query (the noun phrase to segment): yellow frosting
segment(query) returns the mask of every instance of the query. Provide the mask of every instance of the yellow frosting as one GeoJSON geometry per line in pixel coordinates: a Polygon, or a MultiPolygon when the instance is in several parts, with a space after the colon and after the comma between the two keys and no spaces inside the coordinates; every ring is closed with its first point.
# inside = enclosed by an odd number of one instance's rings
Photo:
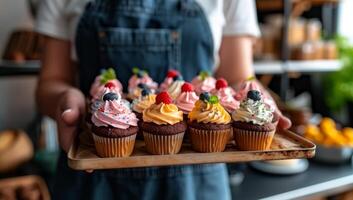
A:
{"type": "Polygon", "coordinates": [[[177,106],[174,104],[167,104],[162,103],[158,104],[153,104],[148,108],[143,111],[143,121],[146,122],[151,122],[160,125],[173,125],[179,122],[183,121],[183,112],[178,110],[177,106]]]}
{"type": "Polygon", "coordinates": [[[199,123],[209,123],[222,124],[226,124],[230,123],[231,119],[231,117],[227,111],[218,103],[213,104],[204,102],[205,101],[199,100],[198,101],[197,100],[193,109],[189,114],[188,116],[191,121],[196,121],[199,123]]]}
{"type": "Polygon", "coordinates": [[[141,113],[146,109],[150,107],[151,105],[155,103],[156,95],[152,94],[149,95],[141,97],[133,102],[133,110],[139,113],[141,113]]]}

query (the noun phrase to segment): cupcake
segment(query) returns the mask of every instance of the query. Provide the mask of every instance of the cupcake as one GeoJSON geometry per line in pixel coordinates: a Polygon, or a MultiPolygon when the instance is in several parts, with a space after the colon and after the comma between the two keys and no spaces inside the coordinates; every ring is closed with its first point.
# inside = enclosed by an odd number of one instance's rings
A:
{"type": "Polygon", "coordinates": [[[200,95],[200,99],[196,102],[194,107],[188,116],[189,133],[191,141],[192,146],[195,151],[202,152],[222,152],[225,148],[228,141],[231,135],[231,117],[227,111],[223,108],[219,101],[217,96],[210,96],[209,92],[205,92],[200,95]]]}
{"type": "Polygon", "coordinates": [[[174,78],[179,75],[181,74],[177,71],[172,69],[173,70],[169,70],[166,77],[162,83],[160,84],[159,91],[164,91],[168,90],[169,86],[174,82],[174,78]]]}
{"type": "Polygon", "coordinates": [[[153,104],[148,108],[143,111],[143,122],[141,127],[142,129],[146,146],[148,152],[152,154],[175,154],[179,152],[181,148],[182,143],[184,134],[187,127],[186,123],[183,120],[183,112],[178,110],[178,107],[174,104],[172,104],[172,100],[167,92],[162,92],[157,95],[155,104],[153,104]]]}
{"type": "MultiPolygon", "coordinates": [[[[143,89],[139,98],[134,100],[132,104],[132,109],[133,111],[136,115],[139,120],[138,122],[138,126],[141,127],[142,125],[142,115],[143,111],[151,106],[151,105],[155,103],[156,95],[151,93],[152,92],[148,89],[143,89]]],[[[137,139],[143,139],[143,134],[141,129],[140,128],[137,137],[137,139]]]]}
{"type": "Polygon", "coordinates": [[[134,148],[135,139],[137,134],[138,130],[137,124],[138,120],[135,114],[121,101],[119,101],[119,96],[115,93],[108,93],[103,96],[104,102],[100,108],[95,112],[93,113],[91,121],[92,121],[92,132],[95,145],[97,153],[100,157],[125,157],[130,156],[134,148]]]}
{"type": "Polygon", "coordinates": [[[141,96],[143,89],[148,90],[152,93],[154,93],[154,90],[150,89],[147,85],[143,83],[139,83],[134,89],[128,91],[130,92],[127,94],[127,98],[132,101],[134,101],[134,100],[139,98],[141,96]]]}
{"type": "Polygon", "coordinates": [[[238,101],[233,97],[235,93],[233,89],[229,87],[228,88],[228,84],[226,80],[221,78],[222,79],[218,79],[216,83],[216,88],[212,90],[212,94],[217,96],[219,99],[221,105],[230,113],[232,113],[235,109],[239,108],[239,101],[238,101]]]}
{"type": "Polygon", "coordinates": [[[138,86],[139,84],[143,84],[147,86],[147,88],[152,89],[150,90],[155,90],[158,88],[158,84],[152,80],[152,79],[148,74],[146,71],[141,70],[137,68],[134,68],[133,71],[133,76],[129,79],[128,84],[128,93],[132,93],[138,86]]]}
{"type": "Polygon", "coordinates": [[[143,89],[139,98],[134,100],[132,104],[132,109],[135,113],[139,120],[141,119],[142,121],[142,114],[144,110],[148,108],[153,104],[154,104],[156,99],[156,95],[154,94],[152,94],[151,90],[147,89],[143,89]]]}
{"type": "Polygon", "coordinates": [[[271,107],[264,103],[260,92],[256,90],[251,90],[247,93],[247,97],[241,101],[239,109],[236,110],[232,113],[234,137],[237,145],[240,150],[265,150],[269,149],[274,135],[276,130],[276,125],[278,120],[274,116],[274,111],[271,107]]]}
{"type": "Polygon", "coordinates": [[[189,113],[193,108],[195,104],[195,103],[199,98],[194,91],[192,84],[186,82],[182,85],[181,90],[181,92],[177,98],[176,97],[175,103],[179,109],[180,110],[184,113],[184,118],[186,117],[187,119],[187,116],[189,113]]]}
{"type": "Polygon", "coordinates": [[[276,109],[277,107],[276,103],[273,100],[267,93],[263,93],[261,88],[255,77],[251,77],[249,78],[241,84],[234,97],[237,101],[241,101],[247,98],[247,93],[251,90],[256,90],[260,92],[262,97],[261,97],[264,103],[271,107],[271,109],[276,109]]]}
{"type": "Polygon", "coordinates": [[[126,107],[130,108],[130,103],[126,100],[121,98],[120,90],[115,86],[114,82],[109,81],[104,85],[104,89],[99,91],[99,93],[94,96],[96,97],[91,99],[90,105],[88,108],[88,113],[86,117],[86,123],[87,121],[90,125],[91,123],[91,118],[92,114],[96,111],[104,104],[103,97],[105,94],[110,93],[115,93],[116,95],[117,100],[115,101],[121,101],[126,107]]]}
{"type": "Polygon", "coordinates": [[[170,85],[167,91],[170,95],[173,100],[174,100],[178,97],[181,92],[181,89],[182,85],[186,82],[182,79],[184,78],[180,75],[177,76],[173,78],[174,80],[172,84],[170,85]]]}
{"type": "Polygon", "coordinates": [[[120,93],[122,92],[122,85],[116,78],[116,74],[114,70],[115,69],[110,68],[106,70],[103,70],[101,74],[96,77],[90,89],[90,93],[91,97],[92,98],[96,99],[98,94],[101,94],[102,90],[104,90],[104,85],[108,82],[109,82],[114,85],[115,89],[120,93]]]}
{"type": "Polygon", "coordinates": [[[207,71],[201,71],[199,75],[192,80],[192,82],[191,82],[195,89],[195,92],[199,95],[204,92],[211,92],[215,87],[216,79],[211,76],[210,75],[207,71]]]}

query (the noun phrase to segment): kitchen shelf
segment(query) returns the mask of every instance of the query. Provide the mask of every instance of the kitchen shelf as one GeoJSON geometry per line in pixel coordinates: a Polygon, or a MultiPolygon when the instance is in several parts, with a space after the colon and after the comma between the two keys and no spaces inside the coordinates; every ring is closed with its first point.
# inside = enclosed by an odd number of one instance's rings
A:
{"type": "Polygon", "coordinates": [[[13,76],[32,75],[36,75],[39,73],[40,67],[40,62],[38,61],[31,61],[17,62],[2,60],[0,60],[0,76],[13,76]]]}
{"type": "MultiPolygon", "coordinates": [[[[281,74],[285,72],[315,73],[326,72],[330,72],[337,71],[341,69],[342,63],[338,60],[311,60],[309,61],[290,61],[286,64],[280,61],[257,61],[254,63],[254,67],[256,74],[281,74]]],[[[0,60],[0,76],[30,75],[38,75],[40,68],[40,61],[29,61],[18,63],[12,61],[8,61],[0,60]]]]}
{"type": "Polygon", "coordinates": [[[342,63],[338,60],[311,60],[305,61],[307,60],[303,61],[289,61],[286,63],[284,63],[280,61],[258,61],[254,63],[254,67],[256,75],[257,74],[282,74],[286,72],[289,73],[289,72],[312,73],[316,73],[331,72],[340,70],[342,66],[342,63]]]}

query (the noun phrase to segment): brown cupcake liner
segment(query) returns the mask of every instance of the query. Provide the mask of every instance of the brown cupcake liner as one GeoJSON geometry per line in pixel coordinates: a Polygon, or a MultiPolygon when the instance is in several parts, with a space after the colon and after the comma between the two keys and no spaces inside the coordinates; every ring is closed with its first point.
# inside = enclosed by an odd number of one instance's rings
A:
{"type": "Polygon", "coordinates": [[[206,130],[193,128],[189,127],[189,131],[192,147],[195,151],[207,153],[212,152],[220,152],[224,151],[225,148],[227,143],[231,137],[231,129],[213,130],[206,130]]]}
{"type": "Polygon", "coordinates": [[[183,132],[173,135],[157,135],[149,133],[144,131],[143,133],[146,146],[148,152],[152,154],[160,155],[171,154],[177,154],[180,150],[182,145],[183,139],[185,132],[183,132]]]}
{"type": "Polygon", "coordinates": [[[98,136],[92,133],[97,153],[100,157],[127,157],[131,155],[133,151],[136,137],[136,134],[127,137],[115,138],[110,138],[98,136]]]}
{"type": "Polygon", "coordinates": [[[256,150],[266,150],[270,149],[271,144],[275,133],[275,130],[269,131],[262,131],[264,132],[246,130],[242,129],[234,128],[233,126],[233,133],[237,146],[240,150],[245,150],[249,151],[256,150]]]}

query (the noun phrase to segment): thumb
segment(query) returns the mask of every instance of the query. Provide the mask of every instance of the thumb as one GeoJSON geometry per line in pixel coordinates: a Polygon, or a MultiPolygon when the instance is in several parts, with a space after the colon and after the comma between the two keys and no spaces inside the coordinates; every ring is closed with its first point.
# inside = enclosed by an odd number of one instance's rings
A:
{"type": "Polygon", "coordinates": [[[275,115],[277,115],[279,121],[278,122],[278,128],[282,129],[286,129],[290,128],[292,124],[290,120],[290,119],[285,116],[277,109],[275,113],[275,115]]]}
{"type": "Polygon", "coordinates": [[[84,98],[79,92],[77,95],[75,91],[69,91],[71,92],[67,92],[61,104],[60,105],[60,117],[63,122],[68,126],[72,126],[77,125],[81,116],[84,112],[85,103],[84,98]]]}
{"type": "Polygon", "coordinates": [[[75,125],[79,122],[80,114],[79,110],[76,108],[68,108],[64,110],[61,114],[61,118],[66,125],[71,126],[75,125]]]}

